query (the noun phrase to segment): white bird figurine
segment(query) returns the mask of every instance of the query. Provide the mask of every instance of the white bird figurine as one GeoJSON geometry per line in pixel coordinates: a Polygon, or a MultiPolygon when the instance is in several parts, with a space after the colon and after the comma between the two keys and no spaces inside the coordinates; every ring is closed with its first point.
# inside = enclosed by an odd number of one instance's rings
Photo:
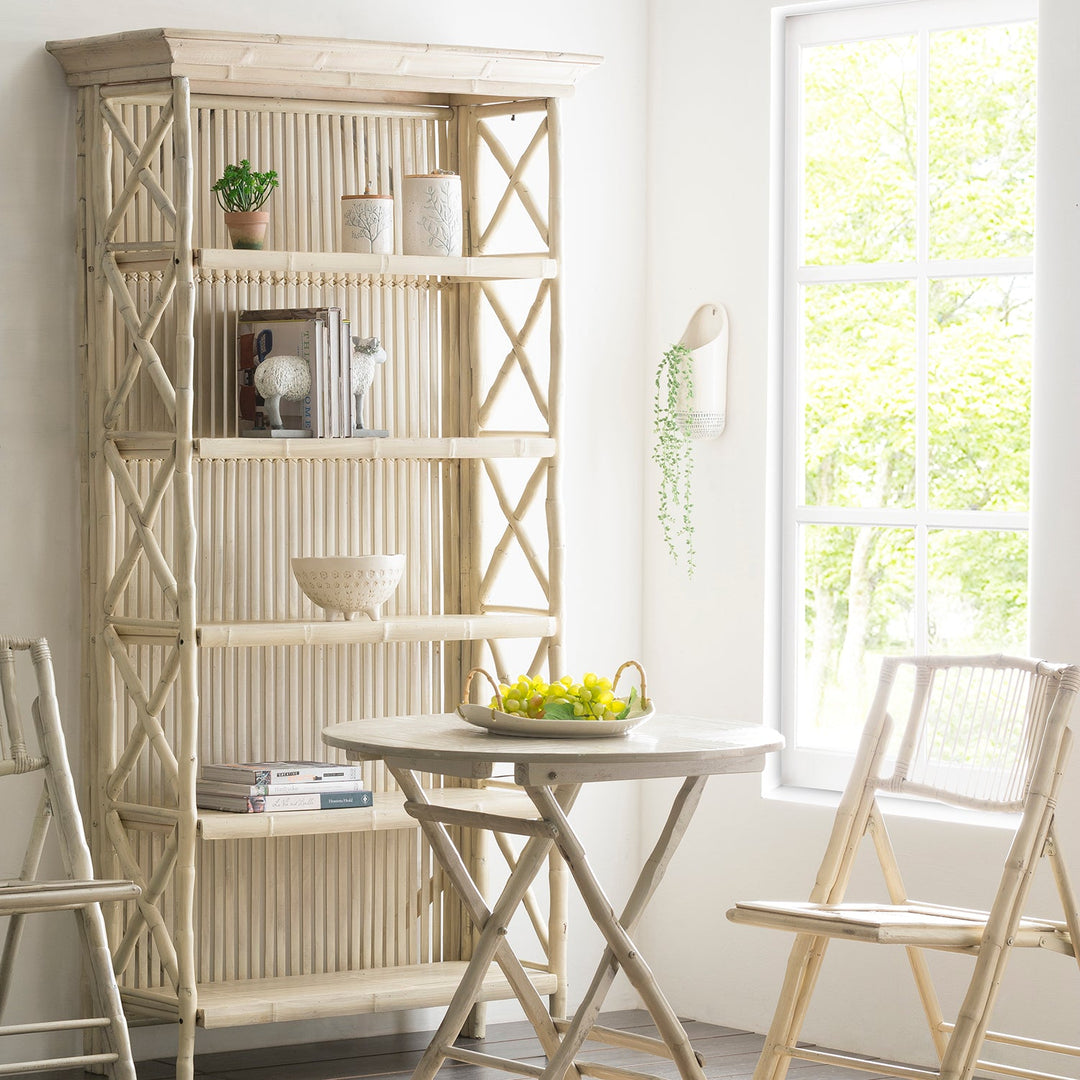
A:
{"type": "Polygon", "coordinates": [[[291,401],[301,401],[311,392],[311,375],[309,363],[297,355],[270,355],[255,368],[254,381],[256,391],[264,400],[267,419],[272,429],[282,429],[283,423],[280,413],[280,402],[282,398],[291,401]]]}
{"type": "Polygon", "coordinates": [[[365,398],[372,384],[377,365],[387,362],[387,354],[381,345],[380,339],[376,337],[363,338],[352,336],[351,390],[355,398],[356,415],[355,420],[357,430],[365,430],[362,417],[365,398]]]}

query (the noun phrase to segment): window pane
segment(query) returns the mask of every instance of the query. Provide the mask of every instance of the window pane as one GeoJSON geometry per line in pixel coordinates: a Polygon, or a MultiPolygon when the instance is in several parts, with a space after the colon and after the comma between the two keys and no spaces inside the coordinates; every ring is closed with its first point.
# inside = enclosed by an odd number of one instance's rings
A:
{"type": "Polygon", "coordinates": [[[912,259],[915,251],[917,51],[913,35],[805,48],[802,55],[803,129],[803,261],[808,264],[838,264],[912,259]]]}
{"type": "Polygon", "coordinates": [[[914,533],[913,529],[805,525],[799,530],[804,606],[797,690],[797,745],[809,748],[850,750],[856,743],[877,678],[882,655],[911,653],[914,648],[914,533]]]}
{"type": "Polygon", "coordinates": [[[1033,300],[1034,283],[1030,274],[1016,277],[934,280],[930,282],[930,327],[928,352],[930,504],[934,509],[1026,511],[1028,507],[1033,300]]]}
{"type": "Polygon", "coordinates": [[[914,498],[915,408],[915,288],[910,282],[808,286],[803,291],[803,396],[805,499],[808,506],[866,507],[911,507],[914,498]]]}
{"type": "Polygon", "coordinates": [[[1036,26],[1032,22],[941,31],[930,35],[930,258],[953,259],[1031,255],[1033,251],[1034,215],[1036,26]]]}
{"type": "Polygon", "coordinates": [[[931,530],[928,539],[928,636],[930,652],[962,653],[1027,652],[1028,635],[1027,592],[1028,534],[1024,532],[985,530],[931,530]]]}

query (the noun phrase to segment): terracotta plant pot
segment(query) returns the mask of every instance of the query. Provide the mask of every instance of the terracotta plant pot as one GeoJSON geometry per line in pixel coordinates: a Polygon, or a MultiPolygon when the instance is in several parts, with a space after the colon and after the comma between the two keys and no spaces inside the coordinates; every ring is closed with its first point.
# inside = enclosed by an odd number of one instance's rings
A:
{"type": "Polygon", "coordinates": [[[270,216],[268,211],[251,211],[249,212],[225,212],[224,219],[229,232],[231,242],[233,249],[263,249],[270,216]]]}

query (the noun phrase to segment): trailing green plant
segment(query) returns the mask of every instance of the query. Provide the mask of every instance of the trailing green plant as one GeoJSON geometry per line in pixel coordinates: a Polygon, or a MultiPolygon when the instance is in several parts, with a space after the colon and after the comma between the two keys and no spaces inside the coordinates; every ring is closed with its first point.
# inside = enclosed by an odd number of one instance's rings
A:
{"type": "Polygon", "coordinates": [[[688,576],[693,577],[695,566],[692,484],[693,467],[692,444],[680,413],[688,407],[693,398],[692,357],[690,350],[684,344],[674,344],[663,355],[656,371],[654,401],[654,445],[651,459],[659,467],[658,514],[665,542],[674,561],[679,564],[681,549],[685,556],[688,576]]]}
{"type": "Polygon", "coordinates": [[[261,173],[252,171],[248,160],[244,158],[239,165],[233,164],[226,165],[222,177],[211,187],[221,208],[227,212],[249,212],[259,210],[278,184],[277,173],[272,170],[261,173]]]}

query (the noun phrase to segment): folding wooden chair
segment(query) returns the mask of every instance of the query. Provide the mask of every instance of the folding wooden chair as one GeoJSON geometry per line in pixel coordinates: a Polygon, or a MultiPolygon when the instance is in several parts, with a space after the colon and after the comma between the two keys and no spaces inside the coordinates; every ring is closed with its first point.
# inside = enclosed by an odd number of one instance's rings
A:
{"type": "Polygon", "coordinates": [[[782,1080],[792,1058],[908,1077],[969,1080],[975,1070],[1046,1079],[1050,1075],[979,1058],[985,1040],[1080,1057],[1080,1048],[986,1030],[1011,948],[1041,948],[1075,958],[1074,943],[1080,939],[1080,917],[1055,833],[1054,810],[1070,743],[1069,716],[1080,682],[1080,668],[998,656],[886,659],[850,780],[840,802],[829,843],[808,903],[740,902],[727,915],[733,921],[796,932],[780,997],[753,1080],[782,1080]],[[830,938],[905,946],[939,1061],[938,1069],[910,1065],[891,1068],[883,1062],[796,1045],[830,938]],[[987,912],[914,902],[908,898],[879,806],[879,792],[918,795],[958,806],[1017,813],[1017,823],[996,893],[987,912]],[[924,948],[974,954],[974,970],[954,1023],[946,1022],[928,972],[924,948]],[[885,878],[890,903],[866,904],[844,902],[859,841],[869,832],[885,878]],[[1033,873],[1042,857],[1049,862],[1065,914],[1062,920],[1035,919],[1023,915],[1033,873]],[[890,700],[895,710],[898,698],[911,700],[907,720],[896,745],[890,743],[890,700]]]}
{"type": "Polygon", "coordinates": [[[127,1028],[112,967],[101,903],[138,897],[140,889],[129,881],[95,880],[66,753],[49,650],[45,639],[29,640],[0,636],[0,799],[9,798],[3,788],[17,789],[19,798],[27,786],[10,779],[17,774],[41,772],[43,783],[19,878],[0,881],[0,917],[8,917],[0,961],[0,1018],[12,992],[15,957],[27,914],[65,910],[74,911],[85,953],[93,1017],[0,1025],[0,1037],[75,1030],[87,1035],[99,1030],[103,1052],[56,1058],[0,1063],[0,1075],[81,1066],[110,1067],[117,1080],[136,1080],[127,1028]],[[28,651],[36,673],[37,697],[31,709],[37,733],[37,756],[28,752],[16,691],[16,658],[19,651],[28,651]],[[60,881],[39,880],[37,874],[52,819],[56,818],[60,855],[67,878],[60,881]]]}

